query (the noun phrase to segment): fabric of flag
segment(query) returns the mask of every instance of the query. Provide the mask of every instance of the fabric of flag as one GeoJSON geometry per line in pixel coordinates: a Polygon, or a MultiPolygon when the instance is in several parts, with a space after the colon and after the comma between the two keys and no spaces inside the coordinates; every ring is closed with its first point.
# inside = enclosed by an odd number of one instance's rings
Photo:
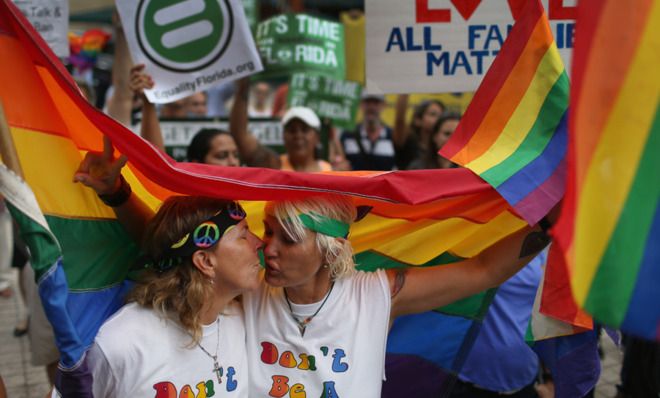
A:
{"type": "Polygon", "coordinates": [[[600,322],[644,338],[660,340],[660,206],[660,185],[658,175],[660,168],[660,73],[660,0],[639,0],[623,2],[614,0],[585,0],[579,2],[577,31],[573,60],[574,89],[571,95],[571,106],[567,192],[561,216],[554,233],[564,255],[576,303],[600,322]]]}
{"type": "Polygon", "coordinates": [[[456,130],[440,152],[442,156],[473,171],[496,188],[499,193],[531,224],[537,223],[561,198],[564,191],[566,167],[565,158],[567,143],[567,114],[569,90],[569,80],[554,40],[546,14],[539,0],[533,0],[528,2],[509,34],[498,55],[489,69],[456,130]]]}
{"type": "MultiPolygon", "coordinates": [[[[263,169],[227,168],[198,164],[177,163],[125,128],[87,103],[63,66],[10,0],[1,0],[0,5],[0,56],[5,60],[0,67],[0,92],[6,116],[27,184],[31,187],[48,226],[59,243],[61,259],[55,253],[37,266],[36,275],[47,316],[55,326],[56,342],[61,354],[60,368],[65,381],[77,377],[81,384],[70,383],[61,391],[64,396],[84,396],[87,370],[79,368],[82,358],[103,321],[122,304],[123,295],[129,289],[130,269],[138,251],[119,224],[111,210],[101,203],[92,190],[72,182],[72,176],[87,151],[102,151],[104,135],[110,138],[118,151],[128,156],[129,162],[123,173],[137,196],[154,209],[167,197],[174,194],[202,195],[242,200],[249,215],[248,222],[256,234],[261,234],[264,201],[296,198],[327,193],[351,195],[357,205],[372,207],[371,213],[353,226],[349,237],[354,247],[358,264],[363,269],[440,264],[474,256],[500,239],[524,227],[525,223],[491,186],[466,169],[379,173],[369,172],[310,174],[263,169]]],[[[492,293],[484,292],[447,307],[442,311],[470,321],[480,319],[492,293]]],[[[449,343],[465,348],[470,335],[457,333],[449,343]]]]}

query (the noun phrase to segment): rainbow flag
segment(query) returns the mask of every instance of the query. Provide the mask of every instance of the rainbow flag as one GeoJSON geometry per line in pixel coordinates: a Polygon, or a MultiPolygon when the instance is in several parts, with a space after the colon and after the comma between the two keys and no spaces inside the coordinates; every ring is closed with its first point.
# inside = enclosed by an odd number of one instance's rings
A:
{"type": "MultiPolygon", "coordinates": [[[[102,204],[91,190],[70,181],[87,151],[102,151],[103,136],[109,137],[119,152],[128,155],[129,163],[123,172],[137,196],[154,209],[167,197],[174,194],[204,195],[242,200],[249,214],[248,221],[256,234],[262,233],[263,201],[295,198],[326,193],[350,195],[357,205],[370,207],[372,212],[353,226],[350,237],[359,266],[364,269],[442,264],[474,256],[489,246],[526,225],[493,188],[468,170],[462,169],[380,173],[370,172],[311,174],[262,169],[228,168],[175,162],[114,120],[88,104],[63,66],[10,0],[1,0],[0,5],[0,57],[6,60],[0,67],[0,92],[7,120],[26,182],[31,188],[46,225],[37,214],[32,217],[18,216],[35,252],[44,247],[48,249],[42,260],[35,262],[35,273],[46,314],[54,326],[57,344],[61,354],[60,367],[62,374],[59,385],[64,396],[82,396],[89,384],[88,371],[78,366],[102,322],[120,306],[133,276],[130,268],[138,252],[118,223],[112,211],[102,204]]],[[[472,322],[480,321],[493,293],[484,292],[439,310],[472,322]]],[[[464,351],[469,346],[470,334],[456,333],[447,345],[454,344],[464,351]]],[[[18,199],[13,207],[21,209],[23,199],[18,199]]]]}
{"type": "Polygon", "coordinates": [[[455,132],[440,152],[442,156],[470,169],[492,185],[529,224],[537,223],[563,196],[566,167],[565,157],[567,142],[567,114],[569,90],[569,81],[551,32],[546,14],[539,0],[532,0],[527,3],[504,43],[500,52],[489,69],[455,132]]]}
{"type": "Polygon", "coordinates": [[[617,1],[613,0],[581,0],[579,4],[573,67],[574,90],[571,96],[571,106],[567,192],[560,221],[555,228],[555,234],[564,254],[573,294],[578,305],[594,316],[597,321],[647,339],[660,341],[660,184],[658,174],[660,167],[660,85],[660,0],[617,1]]]}

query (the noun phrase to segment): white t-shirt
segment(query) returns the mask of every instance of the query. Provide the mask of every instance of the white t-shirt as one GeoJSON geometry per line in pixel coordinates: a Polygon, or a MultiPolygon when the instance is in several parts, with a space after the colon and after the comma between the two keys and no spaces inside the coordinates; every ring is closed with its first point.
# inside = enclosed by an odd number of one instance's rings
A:
{"type": "Polygon", "coordinates": [[[203,327],[203,337],[200,343],[208,352],[214,355],[218,346],[218,362],[222,369],[221,384],[214,370],[213,360],[196,345],[190,347],[192,338],[181,326],[170,320],[160,317],[154,311],[133,303],[126,305],[102,326],[91,349],[86,355],[93,374],[93,390],[95,398],[110,397],[209,397],[248,397],[248,374],[243,313],[239,303],[233,302],[220,316],[218,341],[218,326],[214,323],[203,327]]]}
{"type": "MultiPolygon", "coordinates": [[[[386,341],[388,330],[391,302],[387,277],[383,270],[372,273],[358,272],[354,275],[337,281],[324,306],[307,326],[302,337],[297,324],[293,319],[281,288],[271,288],[262,280],[261,286],[256,292],[245,294],[243,300],[245,311],[250,374],[250,396],[255,397],[303,397],[302,390],[308,397],[322,397],[349,398],[353,397],[380,398],[384,369],[386,341]]],[[[293,307],[294,312],[303,315],[312,315],[322,302],[293,307]]]]}

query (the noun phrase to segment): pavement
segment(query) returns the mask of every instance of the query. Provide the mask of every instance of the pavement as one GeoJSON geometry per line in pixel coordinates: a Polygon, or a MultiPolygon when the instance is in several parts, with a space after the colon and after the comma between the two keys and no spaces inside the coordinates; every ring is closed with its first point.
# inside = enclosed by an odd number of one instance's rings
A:
{"type": "MultiPolygon", "coordinates": [[[[30,364],[30,344],[27,335],[18,338],[13,336],[13,330],[22,312],[16,293],[7,298],[0,297],[0,374],[4,380],[9,398],[41,398],[46,396],[50,389],[44,367],[35,367],[30,364]]],[[[602,370],[600,378],[596,388],[596,398],[614,398],[616,394],[616,385],[619,381],[619,374],[622,358],[622,352],[604,332],[600,342],[604,353],[601,364],[602,370]]]]}

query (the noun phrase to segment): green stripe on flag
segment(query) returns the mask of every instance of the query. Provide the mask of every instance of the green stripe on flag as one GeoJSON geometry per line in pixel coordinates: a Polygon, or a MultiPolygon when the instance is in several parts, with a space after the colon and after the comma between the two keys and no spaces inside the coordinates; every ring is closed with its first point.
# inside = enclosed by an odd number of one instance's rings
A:
{"type": "Polygon", "coordinates": [[[52,232],[47,230],[40,224],[15,207],[9,202],[7,202],[8,208],[19,227],[21,235],[26,244],[30,249],[30,256],[31,254],[30,264],[34,271],[35,275],[35,281],[39,280],[45,272],[49,270],[61,256],[60,246],[52,232]]]}
{"type": "Polygon", "coordinates": [[[129,269],[133,265],[138,254],[138,249],[136,245],[116,220],[93,220],[71,219],[53,216],[46,216],[49,226],[59,241],[62,248],[63,262],[68,284],[70,290],[97,290],[117,284],[126,279],[129,269]]]}
{"type": "MultiPolygon", "coordinates": [[[[496,292],[496,289],[489,289],[489,290],[476,294],[443,307],[435,310],[445,314],[481,320],[485,314],[496,292]]],[[[380,269],[393,269],[411,266],[373,251],[366,251],[357,254],[355,258],[358,270],[371,272],[380,269]]],[[[446,252],[419,266],[424,267],[448,264],[463,260],[463,258],[455,256],[446,252]]]]}
{"type": "MultiPolygon", "coordinates": [[[[521,144],[512,155],[508,157],[501,162],[482,173],[480,177],[489,182],[492,186],[497,187],[534,160],[542,153],[548,144],[568,107],[569,87],[569,81],[565,70],[559,77],[548,94],[531,129],[521,144]]],[[[521,132],[512,132],[517,134],[521,132]]]]}
{"type": "MultiPolygon", "coordinates": [[[[660,156],[657,152],[660,147],[660,104],[656,110],[655,117],[632,185],[625,204],[592,283],[585,304],[585,309],[607,325],[617,327],[624,321],[637,280],[637,277],[643,257],[647,238],[660,196],[660,185],[658,181],[658,171],[660,171],[660,156]]],[[[617,165],[617,167],[634,167],[634,165],[617,165]]]]}

